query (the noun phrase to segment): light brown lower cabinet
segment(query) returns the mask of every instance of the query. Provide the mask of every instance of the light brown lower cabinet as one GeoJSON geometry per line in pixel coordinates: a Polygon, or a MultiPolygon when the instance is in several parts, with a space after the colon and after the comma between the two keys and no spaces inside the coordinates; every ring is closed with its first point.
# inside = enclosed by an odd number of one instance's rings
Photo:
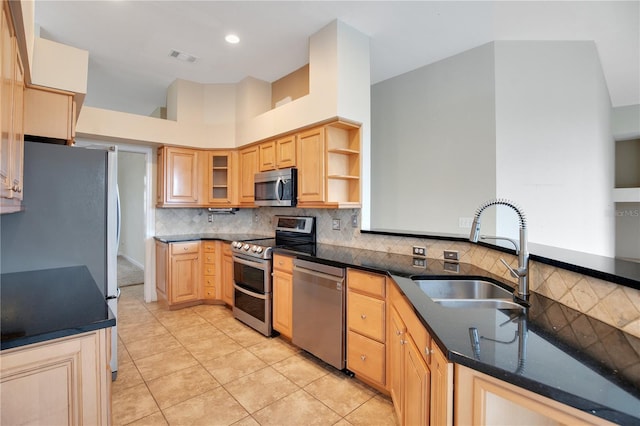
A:
{"type": "Polygon", "coordinates": [[[222,288],[222,299],[228,306],[233,306],[234,302],[234,268],[230,243],[224,243],[222,251],[222,274],[221,278],[222,282],[221,284],[222,288]]]}
{"type": "Polygon", "coordinates": [[[463,366],[455,365],[455,407],[456,425],[471,425],[478,426],[498,424],[527,425],[613,425],[613,423],[519,387],[463,366]]]}
{"type": "Polygon", "coordinates": [[[0,410],[0,424],[5,425],[32,424],[63,425],[104,425],[111,424],[111,373],[109,365],[111,354],[111,327],[90,332],[2,351],[0,358],[0,393],[2,394],[0,410]]]}
{"type": "Polygon", "coordinates": [[[167,244],[157,241],[156,246],[156,288],[158,299],[162,302],[167,303],[170,308],[177,308],[199,303],[200,297],[201,268],[200,264],[200,241],[173,243],[167,244]]]}
{"type": "Polygon", "coordinates": [[[353,372],[357,378],[378,389],[386,389],[386,350],[386,279],[384,275],[365,272],[353,269],[347,269],[347,368],[353,372]]]}
{"type": "Polygon", "coordinates": [[[445,426],[453,424],[453,364],[448,362],[416,315],[411,305],[395,286],[391,285],[389,289],[389,316],[388,341],[389,389],[399,423],[403,425],[441,425],[445,426]]]}
{"type": "Polygon", "coordinates": [[[292,309],[293,301],[292,297],[293,293],[293,257],[276,254],[273,258],[273,328],[282,335],[290,339],[292,338],[292,309]]]}

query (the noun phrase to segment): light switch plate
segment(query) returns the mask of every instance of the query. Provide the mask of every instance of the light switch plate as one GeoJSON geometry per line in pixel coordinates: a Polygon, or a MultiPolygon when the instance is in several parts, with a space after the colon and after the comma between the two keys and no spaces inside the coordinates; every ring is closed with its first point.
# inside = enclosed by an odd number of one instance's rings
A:
{"type": "Polygon", "coordinates": [[[335,230],[340,230],[340,219],[332,219],[332,229],[335,230]]]}
{"type": "Polygon", "coordinates": [[[445,260],[458,261],[459,259],[459,255],[458,251],[450,250],[444,250],[444,258],[445,260]]]}

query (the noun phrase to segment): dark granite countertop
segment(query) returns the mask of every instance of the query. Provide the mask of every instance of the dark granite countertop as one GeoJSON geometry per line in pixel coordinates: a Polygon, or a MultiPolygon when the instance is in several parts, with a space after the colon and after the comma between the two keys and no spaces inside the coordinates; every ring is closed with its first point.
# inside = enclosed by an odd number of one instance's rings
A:
{"type": "Polygon", "coordinates": [[[78,266],[34,271],[10,273],[0,275],[0,311],[1,349],[3,350],[109,327],[116,326],[116,320],[86,266],[78,266]]]}
{"type": "Polygon", "coordinates": [[[227,242],[256,240],[263,239],[271,239],[273,236],[257,234],[237,233],[200,233],[198,234],[183,234],[173,235],[155,236],[154,238],[159,241],[166,243],[170,243],[205,240],[218,240],[227,242]]]}
{"type": "Polygon", "coordinates": [[[433,279],[455,276],[462,277],[484,277],[496,283],[505,285],[499,278],[477,267],[467,264],[448,264],[440,260],[427,259],[425,267],[414,267],[411,256],[318,244],[315,256],[278,250],[283,253],[294,254],[299,258],[342,267],[353,267],[374,272],[389,274],[409,300],[438,345],[451,361],[468,367],[619,424],[640,424],[640,360],[636,349],[640,347],[640,339],[535,293],[532,297],[531,306],[525,314],[489,309],[468,309],[444,307],[432,301],[410,277],[417,276],[433,279]],[[471,345],[470,330],[476,328],[481,339],[479,350],[471,345]]]}

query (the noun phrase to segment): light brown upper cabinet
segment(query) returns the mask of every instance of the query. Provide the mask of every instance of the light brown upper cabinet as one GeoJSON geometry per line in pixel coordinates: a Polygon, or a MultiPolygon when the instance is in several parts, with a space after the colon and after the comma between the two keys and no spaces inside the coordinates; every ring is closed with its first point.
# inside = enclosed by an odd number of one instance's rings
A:
{"type": "Polygon", "coordinates": [[[298,175],[298,207],[353,208],[359,208],[361,203],[360,190],[360,130],[359,126],[342,121],[337,121],[332,123],[300,133],[298,137],[298,151],[297,155],[298,175]]]}
{"type": "Polygon", "coordinates": [[[292,134],[277,140],[261,143],[259,146],[259,171],[265,171],[287,168],[296,166],[296,135],[292,134]]]}
{"type": "Polygon", "coordinates": [[[203,184],[207,191],[206,198],[209,206],[214,207],[230,207],[237,203],[237,196],[233,189],[237,186],[234,183],[236,177],[237,157],[237,153],[233,151],[205,151],[201,154],[206,157],[207,161],[206,167],[207,173],[206,178],[203,184]]]}
{"type": "Polygon", "coordinates": [[[0,31],[0,135],[1,139],[0,148],[0,213],[7,213],[19,211],[21,206],[23,183],[24,133],[23,129],[24,81],[24,69],[6,1],[1,6],[0,31]]]}
{"type": "Polygon", "coordinates": [[[239,155],[240,172],[239,175],[239,204],[243,206],[252,207],[254,206],[254,177],[259,169],[259,152],[257,144],[240,150],[239,155]]]}
{"type": "Polygon", "coordinates": [[[48,88],[31,86],[25,89],[24,108],[24,131],[27,135],[65,140],[71,142],[75,136],[75,104],[73,93],[48,88]]]}
{"type": "Polygon", "coordinates": [[[199,199],[200,184],[199,151],[185,148],[169,147],[159,147],[158,152],[158,189],[157,194],[158,198],[157,203],[158,207],[192,207],[198,205],[199,199]]]}

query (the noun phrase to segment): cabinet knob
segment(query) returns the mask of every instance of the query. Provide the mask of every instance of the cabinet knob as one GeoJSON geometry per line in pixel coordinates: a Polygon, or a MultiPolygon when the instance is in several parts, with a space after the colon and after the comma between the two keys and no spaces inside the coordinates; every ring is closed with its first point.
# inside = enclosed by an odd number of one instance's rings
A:
{"type": "Polygon", "coordinates": [[[403,345],[407,343],[407,341],[402,339],[400,339],[400,344],[403,345]]]}
{"type": "Polygon", "coordinates": [[[403,333],[399,330],[396,330],[396,335],[399,336],[403,333]]]}
{"type": "Polygon", "coordinates": [[[364,354],[360,356],[361,360],[364,361],[366,360],[366,354],[365,356],[364,354]]]}
{"type": "Polygon", "coordinates": [[[183,250],[186,250],[184,251],[188,250],[188,247],[184,247],[183,250]]]}
{"type": "Polygon", "coordinates": [[[366,319],[366,314],[361,314],[361,317],[363,320],[366,319]]]}

